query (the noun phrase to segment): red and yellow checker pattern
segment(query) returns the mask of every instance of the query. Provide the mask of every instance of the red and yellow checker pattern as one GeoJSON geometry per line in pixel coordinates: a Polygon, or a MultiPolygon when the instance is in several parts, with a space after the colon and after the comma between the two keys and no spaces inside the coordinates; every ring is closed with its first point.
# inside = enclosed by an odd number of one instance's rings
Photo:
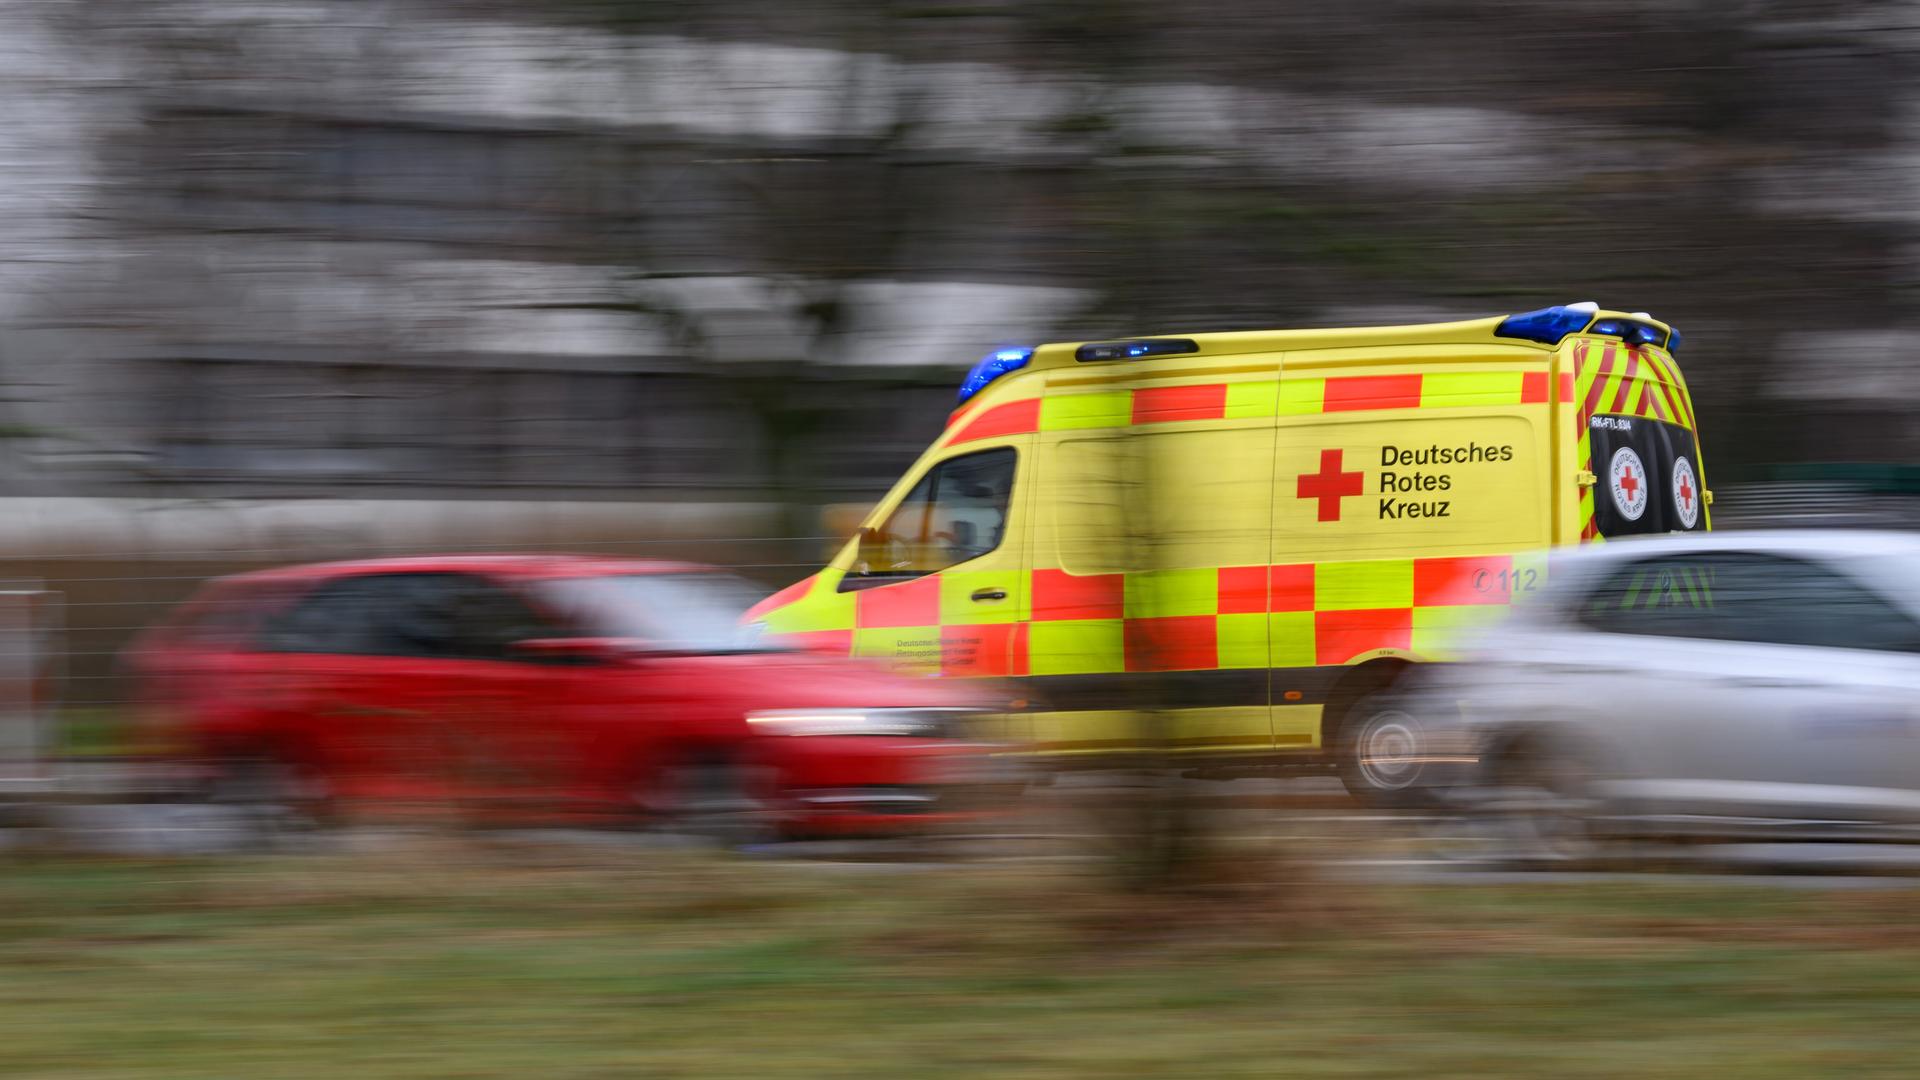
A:
{"type": "Polygon", "coordinates": [[[1024,607],[1015,605],[989,610],[970,602],[969,595],[980,582],[1003,585],[1005,573],[978,574],[950,570],[916,579],[852,592],[837,591],[837,574],[817,574],[761,602],[748,612],[748,618],[764,621],[766,633],[797,646],[820,652],[878,659],[910,672],[957,677],[982,677],[1024,675],[1024,607]]]}
{"type": "Polygon", "coordinates": [[[1544,565],[1534,556],[1494,555],[1481,557],[1419,558],[1155,571],[1142,573],[1077,576],[1056,570],[1035,570],[1031,580],[1032,611],[1023,653],[1014,662],[1023,674],[1046,675],[1340,665],[1379,655],[1445,657],[1459,632],[1487,623],[1509,603],[1517,574],[1540,574],[1544,565]]]}
{"type": "Polygon", "coordinates": [[[1458,635],[1496,619],[1515,594],[1544,582],[1544,556],[1503,554],[1471,557],[1415,558],[1079,575],[1045,568],[1028,575],[1029,610],[1011,608],[986,619],[966,598],[974,584],[965,573],[945,573],[887,586],[840,594],[815,577],[770,598],[752,614],[766,620],[767,631],[811,648],[887,660],[910,671],[961,677],[1081,675],[1132,672],[1307,667],[1345,664],[1376,656],[1445,659],[1458,635]]]}
{"type": "Polygon", "coordinates": [[[1471,370],[1402,374],[1311,377],[1132,388],[1037,397],[976,406],[957,411],[950,420],[945,445],[1036,432],[1132,427],[1169,422],[1245,419],[1393,409],[1436,409],[1534,404],[1549,401],[1548,371],[1471,370]]]}

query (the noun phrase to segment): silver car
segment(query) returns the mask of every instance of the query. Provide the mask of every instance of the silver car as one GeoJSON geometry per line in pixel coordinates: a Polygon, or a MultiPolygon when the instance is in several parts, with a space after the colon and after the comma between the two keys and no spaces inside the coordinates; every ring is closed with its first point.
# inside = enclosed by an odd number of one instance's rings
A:
{"type": "Polygon", "coordinates": [[[1403,711],[1420,734],[1427,783],[1464,782],[1450,793],[1483,822],[1499,821],[1540,854],[1579,857],[1602,840],[1630,836],[1920,838],[1920,535],[1859,532],[1754,532],[1627,540],[1565,554],[1553,563],[1547,588],[1478,642],[1465,663],[1427,667],[1403,711]]]}

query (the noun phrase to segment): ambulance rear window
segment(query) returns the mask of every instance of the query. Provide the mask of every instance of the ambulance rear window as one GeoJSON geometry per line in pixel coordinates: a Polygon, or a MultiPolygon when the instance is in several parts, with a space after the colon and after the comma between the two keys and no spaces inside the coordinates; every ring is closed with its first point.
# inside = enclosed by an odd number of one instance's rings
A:
{"type": "Polygon", "coordinates": [[[1596,479],[1593,498],[1596,526],[1603,537],[1701,530],[1706,524],[1702,510],[1704,478],[1699,463],[1694,432],[1680,425],[1643,417],[1616,415],[1594,415],[1589,422],[1591,458],[1596,479]]]}

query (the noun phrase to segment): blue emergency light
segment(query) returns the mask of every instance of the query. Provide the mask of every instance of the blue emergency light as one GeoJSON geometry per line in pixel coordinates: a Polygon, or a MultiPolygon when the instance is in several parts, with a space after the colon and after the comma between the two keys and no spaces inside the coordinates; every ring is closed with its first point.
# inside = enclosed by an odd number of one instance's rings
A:
{"type": "MultiPolygon", "coordinates": [[[[1509,316],[1494,329],[1496,336],[1518,338],[1556,345],[1569,334],[1583,331],[1599,335],[1618,337],[1630,345],[1666,346],[1669,352],[1676,351],[1680,340],[1679,330],[1668,331],[1637,318],[1614,317],[1596,318],[1598,307],[1593,301],[1557,306],[1509,316]]],[[[1644,313],[1635,313],[1642,318],[1652,318],[1644,313]]]]}
{"type": "Polygon", "coordinates": [[[970,370],[959,389],[958,402],[963,403],[995,380],[1027,365],[1034,352],[1029,348],[1008,348],[998,350],[985,357],[970,370]]]}
{"type": "Polygon", "coordinates": [[[1139,359],[1170,355],[1192,354],[1200,351],[1200,345],[1191,339],[1173,338],[1153,338],[1125,341],[1092,343],[1080,346],[1075,352],[1076,360],[1083,362],[1122,359],[1139,359]]]}
{"type": "Polygon", "coordinates": [[[1495,328],[1494,335],[1535,341],[1555,346],[1568,335],[1586,329],[1597,311],[1597,304],[1584,302],[1579,304],[1554,306],[1508,317],[1495,328]]]}
{"type": "Polygon", "coordinates": [[[1590,333],[1620,337],[1630,345],[1660,345],[1666,336],[1665,332],[1652,325],[1627,319],[1608,318],[1595,321],[1588,329],[1590,333]]]}

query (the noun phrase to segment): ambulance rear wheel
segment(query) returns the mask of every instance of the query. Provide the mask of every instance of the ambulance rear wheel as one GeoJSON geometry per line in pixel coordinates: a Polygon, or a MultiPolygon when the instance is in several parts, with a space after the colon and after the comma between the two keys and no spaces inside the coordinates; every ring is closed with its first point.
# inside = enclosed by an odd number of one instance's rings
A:
{"type": "Polygon", "coordinates": [[[1356,800],[1371,806],[1402,806],[1417,803],[1423,792],[1421,782],[1425,768],[1426,734],[1418,717],[1390,694],[1379,692],[1361,697],[1346,710],[1337,732],[1338,765],[1343,785],[1356,800]]]}

